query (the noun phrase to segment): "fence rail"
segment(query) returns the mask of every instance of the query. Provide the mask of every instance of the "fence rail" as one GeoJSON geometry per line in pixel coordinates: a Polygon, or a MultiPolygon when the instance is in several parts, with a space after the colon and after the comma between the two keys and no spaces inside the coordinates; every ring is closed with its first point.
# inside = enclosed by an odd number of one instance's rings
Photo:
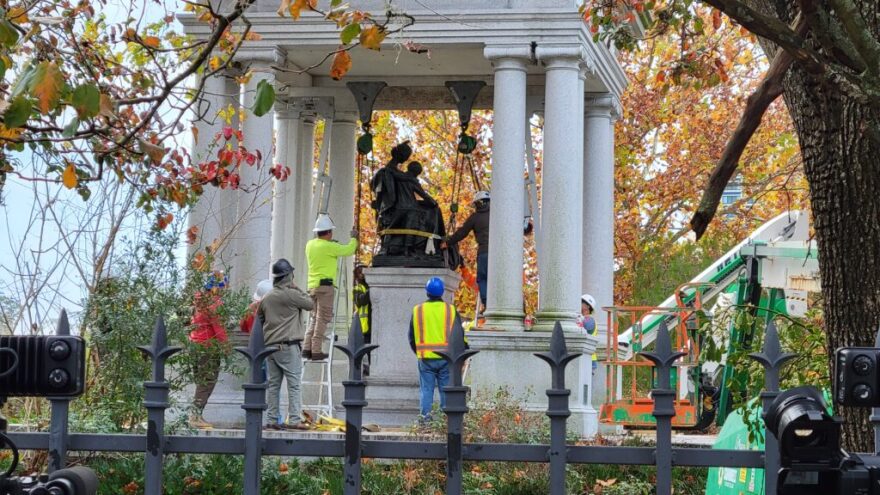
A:
{"type": "MultiPolygon", "coordinates": [[[[152,362],[152,381],[144,383],[148,423],[146,435],[120,434],[82,434],[68,432],[69,399],[51,398],[52,417],[49,432],[14,432],[9,435],[20,449],[49,451],[49,471],[63,468],[68,451],[145,452],[145,494],[160,495],[162,491],[164,455],[168,453],[195,454],[224,454],[244,456],[244,495],[260,494],[260,467],[263,456],[343,457],[344,494],[359,494],[361,490],[361,461],[365,458],[435,460],[446,461],[446,494],[462,494],[462,463],[466,461],[493,461],[549,463],[550,495],[565,495],[565,469],[568,464],[652,465],[656,467],[656,494],[671,495],[673,466],[765,468],[765,473],[777,473],[779,466],[777,443],[771,432],[766,432],[766,452],[747,450],[711,450],[699,448],[673,448],[671,442],[674,392],[669,378],[674,364],[683,354],[672,349],[668,328],[664,324],[659,329],[654,351],[640,353],[655,364],[658,388],[652,390],[657,439],[654,447],[580,446],[566,444],[566,421],[569,415],[569,390],[565,388],[565,366],[580,355],[568,353],[563,331],[558,323],[554,328],[549,351],[534,354],[551,366],[551,378],[546,415],[550,418],[550,445],[471,443],[463,442],[463,419],[468,412],[467,399],[468,388],[462,385],[462,368],[466,360],[479,353],[466,347],[460,321],[456,322],[447,352],[439,353],[451,366],[451,384],[444,388],[446,395],[447,435],[445,443],[416,441],[369,440],[362,437],[362,410],[367,404],[361,366],[364,357],[379,346],[364,344],[359,319],[354,317],[347,344],[335,346],[349,358],[349,378],[343,381],[346,424],[344,439],[291,439],[262,437],[263,412],[266,408],[266,387],[261,370],[263,360],[277,349],[264,346],[262,326],[257,318],[247,347],[234,348],[248,360],[250,382],[243,384],[246,418],[244,438],[171,435],[164,434],[164,415],[169,406],[169,385],[165,378],[166,360],[182,348],[168,345],[164,321],[160,318],[156,324],[151,345],[138,347],[152,362]]],[[[782,352],[776,328],[772,321],[767,324],[763,351],[749,355],[765,367],[765,391],[761,395],[763,406],[767,408],[778,393],[780,369],[795,355],[782,352]]],[[[776,493],[776,475],[765,475],[765,493],[776,493]]],[[[57,334],[69,334],[67,315],[62,312],[57,334]]]]}

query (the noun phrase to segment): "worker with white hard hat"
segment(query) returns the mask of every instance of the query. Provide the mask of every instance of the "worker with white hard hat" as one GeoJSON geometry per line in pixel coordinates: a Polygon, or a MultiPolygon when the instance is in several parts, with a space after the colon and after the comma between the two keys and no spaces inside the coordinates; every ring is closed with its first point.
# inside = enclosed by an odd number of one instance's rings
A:
{"type": "MultiPolygon", "coordinates": [[[[576,321],[578,327],[582,328],[585,333],[593,336],[597,335],[598,331],[593,313],[597,304],[595,298],[591,295],[586,293],[581,296],[581,312],[576,321]]],[[[592,366],[594,370],[598,367],[597,359],[597,355],[594,351],[592,355],[592,366]]]]}
{"type": "Polygon", "coordinates": [[[333,315],[333,306],[337,273],[338,258],[353,255],[358,247],[358,231],[352,228],[350,241],[345,246],[331,239],[335,227],[329,215],[323,213],[318,216],[313,231],[317,236],[308,242],[305,248],[308,268],[307,289],[314,303],[310,323],[303,342],[302,354],[304,358],[318,361],[327,359],[328,355],[323,352],[323,346],[327,325],[331,322],[333,315]]]}

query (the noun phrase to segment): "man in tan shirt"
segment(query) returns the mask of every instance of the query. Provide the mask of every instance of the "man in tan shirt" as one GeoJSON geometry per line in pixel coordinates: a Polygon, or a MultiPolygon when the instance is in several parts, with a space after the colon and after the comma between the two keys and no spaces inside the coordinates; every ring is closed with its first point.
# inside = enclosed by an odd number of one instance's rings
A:
{"type": "Polygon", "coordinates": [[[266,359],[268,380],[267,399],[268,408],[266,429],[308,429],[308,425],[303,422],[301,399],[302,362],[300,341],[304,338],[304,330],[302,322],[302,311],[309,311],[314,307],[311,297],[296,286],[293,280],[293,266],[285,259],[280,259],[272,266],[273,288],[261,301],[257,314],[263,325],[265,346],[278,346],[278,350],[266,359]],[[289,396],[288,421],[285,425],[280,414],[280,387],[286,378],[289,396]]]}

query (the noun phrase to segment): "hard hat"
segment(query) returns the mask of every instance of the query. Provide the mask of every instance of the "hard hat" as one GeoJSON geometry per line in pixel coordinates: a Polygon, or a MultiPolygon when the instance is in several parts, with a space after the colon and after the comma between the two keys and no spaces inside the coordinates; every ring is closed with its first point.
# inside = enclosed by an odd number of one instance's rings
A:
{"type": "Polygon", "coordinates": [[[281,258],[275,262],[272,266],[272,276],[276,278],[283,277],[293,272],[294,268],[287,259],[281,258]]]}
{"type": "Polygon", "coordinates": [[[444,292],[444,284],[441,278],[435,277],[431,277],[426,284],[426,291],[429,296],[438,297],[442,296],[444,292]]]}
{"type": "Polygon", "coordinates": [[[320,213],[315,223],[315,227],[313,228],[313,232],[319,232],[331,230],[335,229],[335,226],[329,215],[320,213]]]}
{"type": "Polygon", "coordinates": [[[253,295],[253,301],[260,301],[264,296],[270,292],[273,286],[272,282],[268,279],[264,279],[259,282],[253,295]]]}
{"type": "Polygon", "coordinates": [[[591,295],[587,293],[586,293],[581,296],[581,301],[589,305],[592,310],[596,310],[597,306],[595,298],[591,295]]]}
{"type": "Polygon", "coordinates": [[[478,191],[474,196],[473,202],[475,203],[481,201],[486,201],[490,200],[490,193],[487,191],[478,191]]]}

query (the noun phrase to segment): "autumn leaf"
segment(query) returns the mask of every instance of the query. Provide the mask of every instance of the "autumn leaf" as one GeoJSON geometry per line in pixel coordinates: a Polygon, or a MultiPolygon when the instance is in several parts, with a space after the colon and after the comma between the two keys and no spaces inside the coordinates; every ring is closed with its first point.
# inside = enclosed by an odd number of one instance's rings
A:
{"type": "Polygon", "coordinates": [[[115,104],[110,96],[106,94],[102,93],[100,96],[99,105],[99,114],[105,117],[111,118],[115,116],[115,104]]]}
{"type": "Polygon", "coordinates": [[[147,36],[142,39],[142,44],[150,48],[156,49],[160,47],[162,41],[158,37],[154,36],[147,36]]]}
{"type": "Polygon", "coordinates": [[[720,10],[714,9],[712,11],[712,24],[715,30],[719,29],[722,23],[721,12],[720,10]]]}
{"type": "Polygon", "coordinates": [[[330,75],[334,80],[339,80],[352,68],[352,61],[349,53],[345,50],[339,50],[334,57],[331,68],[330,75]]]}
{"type": "Polygon", "coordinates": [[[190,245],[195,245],[198,239],[199,227],[197,226],[192,226],[187,230],[186,235],[187,243],[190,245]]]}
{"type": "Polygon", "coordinates": [[[78,183],[78,179],[74,165],[69,162],[62,175],[62,182],[64,186],[68,189],[72,189],[76,187],[78,183]]]}
{"type": "Polygon", "coordinates": [[[193,125],[191,128],[191,130],[193,137],[193,144],[198,144],[199,136],[199,130],[197,126],[193,125]]]}
{"type": "Polygon", "coordinates": [[[174,215],[171,213],[167,213],[163,215],[159,215],[156,221],[156,225],[155,226],[157,230],[163,230],[174,221],[174,215]]]}
{"type": "Polygon", "coordinates": [[[293,0],[293,2],[288,9],[292,18],[296,21],[300,16],[303,9],[310,10],[315,8],[317,4],[317,0],[293,0]]]}
{"type": "Polygon", "coordinates": [[[37,66],[31,77],[29,86],[31,95],[37,100],[37,106],[43,114],[47,114],[57,106],[64,83],[64,77],[56,63],[43,61],[37,66]]]}
{"type": "Polygon", "coordinates": [[[138,139],[138,144],[140,151],[148,156],[155,165],[159,165],[166,153],[166,150],[162,147],[149,143],[141,139],[138,139]]]}
{"type": "Polygon", "coordinates": [[[387,34],[385,30],[379,26],[373,25],[362,30],[359,37],[361,45],[366,48],[378,51],[382,42],[387,34]]]}

